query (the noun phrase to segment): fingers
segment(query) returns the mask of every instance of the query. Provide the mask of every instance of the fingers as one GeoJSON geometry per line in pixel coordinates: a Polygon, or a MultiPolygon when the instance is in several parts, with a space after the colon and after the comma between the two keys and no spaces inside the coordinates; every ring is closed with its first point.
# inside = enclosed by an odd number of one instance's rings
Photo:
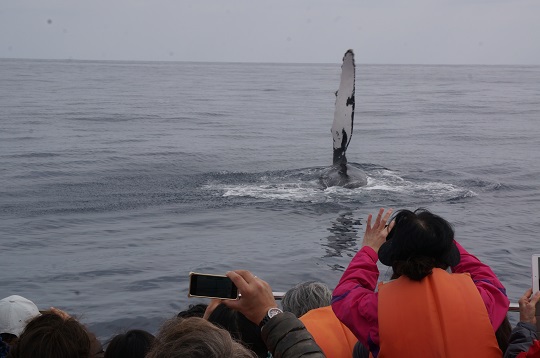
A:
{"type": "Polygon", "coordinates": [[[234,270],[236,271],[231,271],[226,274],[234,283],[238,289],[239,293],[243,296],[248,295],[262,287],[266,288],[268,285],[265,281],[258,278],[249,271],[245,270],[234,270]]]}
{"type": "Polygon", "coordinates": [[[383,218],[383,224],[386,225],[386,223],[390,217],[393,211],[393,210],[391,207],[386,213],[383,218]]]}
{"type": "Polygon", "coordinates": [[[367,220],[367,225],[366,225],[368,230],[371,229],[372,214],[369,214],[367,220]]]}
{"type": "Polygon", "coordinates": [[[237,270],[235,271],[231,271],[226,274],[233,282],[237,287],[242,296],[237,300],[223,300],[223,304],[232,309],[240,312],[246,316],[251,321],[257,324],[262,320],[269,308],[278,306],[273,296],[271,287],[267,282],[254,276],[251,272],[243,270],[237,270]]]}
{"type": "Polygon", "coordinates": [[[520,321],[527,322],[532,324],[536,324],[536,316],[535,318],[536,305],[540,300],[540,292],[536,292],[533,296],[532,294],[532,290],[530,287],[519,300],[520,314],[520,321]]]}
{"type": "Polygon", "coordinates": [[[203,318],[207,320],[210,316],[211,314],[220,303],[221,305],[222,300],[220,299],[212,299],[208,305],[204,313],[203,318]]]}
{"type": "Polygon", "coordinates": [[[532,288],[529,288],[519,300],[518,302],[521,308],[523,306],[529,305],[534,307],[540,300],[540,291],[536,292],[533,296],[532,292],[533,294],[532,288]]]}
{"type": "Polygon", "coordinates": [[[232,272],[234,272],[240,276],[248,283],[252,282],[253,280],[257,278],[257,276],[253,275],[250,271],[246,270],[236,270],[232,272]]]}
{"type": "Polygon", "coordinates": [[[368,215],[366,226],[366,234],[370,234],[374,231],[371,230],[378,230],[387,229],[388,232],[392,229],[396,222],[392,221],[388,226],[387,223],[393,212],[392,208],[388,209],[384,214],[385,208],[380,208],[376,217],[375,221],[372,226],[373,215],[371,214],[368,215]]]}
{"type": "Polygon", "coordinates": [[[384,208],[380,208],[376,218],[374,226],[377,227],[379,227],[381,222],[381,218],[384,211],[384,208]]]}
{"type": "MultiPolygon", "coordinates": [[[[531,297],[530,302],[534,307],[540,300],[540,291],[538,291],[531,297]]],[[[532,289],[528,290],[532,292],[532,289]]]]}
{"type": "Polygon", "coordinates": [[[238,270],[234,271],[230,271],[226,273],[226,276],[230,278],[236,286],[240,292],[246,291],[247,290],[249,286],[249,282],[254,281],[252,280],[256,279],[253,274],[246,270],[238,270]]]}
{"type": "MultiPolygon", "coordinates": [[[[385,209],[384,208],[380,208],[374,223],[373,228],[382,228],[386,227],[386,224],[390,217],[393,211],[392,207],[385,212],[387,213],[384,213],[385,209]]],[[[372,217],[371,213],[368,217],[368,219],[367,226],[370,227],[372,217]]]]}
{"type": "Polygon", "coordinates": [[[222,303],[229,308],[235,310],[239,310],[242,306],[242,302],[241,304],[240,299],[236,300],[223,300],[223,302],[222,303]]]}
{"type": "Polygon", "coordinates": [[[531,297],[532,292],[532,288],[529,288],[524,294],[518,301],[518,302],[520,305],[524,305],[528,304],[529,300],[530,295],[531,297]]]}

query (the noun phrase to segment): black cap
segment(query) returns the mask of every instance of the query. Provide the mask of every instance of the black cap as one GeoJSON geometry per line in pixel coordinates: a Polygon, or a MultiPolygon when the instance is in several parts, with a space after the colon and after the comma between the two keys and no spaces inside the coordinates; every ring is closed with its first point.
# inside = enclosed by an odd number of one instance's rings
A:
{"type": "Polygon", "coordinates": [[[414,257],[433,257],[437,262],[452,266],[456,266],[460,261],[460,253],[454,241],[454,233],[452,227],[446,220],[423,209],[418,209],[414,213],[408,210],[399,211],[394,218],[395,224],[393,228],[387,237],[387,241],[381,246],[378,252],[379,259],[384,265],[391,266],[397,261],[404,261],[414,257]]]}

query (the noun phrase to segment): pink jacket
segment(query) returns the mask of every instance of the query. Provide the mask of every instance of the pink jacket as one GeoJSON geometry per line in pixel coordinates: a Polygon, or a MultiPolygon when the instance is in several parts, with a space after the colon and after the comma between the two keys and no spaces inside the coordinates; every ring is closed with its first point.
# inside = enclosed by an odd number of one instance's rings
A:
{"type": "MultiPolygon", "coordinates": [[[[354,257],[333,292],[332,307],[336,315],[376,357],[379,350],[378,307],[378,294],[375,290],[379,276],[379,271],[377,265],[378,255],[371,247],[363,247],[354,257]]],[[[490,268],[481,262],[473,255],[467,252],[460,244],[456,242],[461,255],[460,263],[452,268],[452,272],[461,273],[469,272],[485,304],[492,325],[495,331],[505,318],[509,307],[509,301],[504,287],[490,268]]]]}

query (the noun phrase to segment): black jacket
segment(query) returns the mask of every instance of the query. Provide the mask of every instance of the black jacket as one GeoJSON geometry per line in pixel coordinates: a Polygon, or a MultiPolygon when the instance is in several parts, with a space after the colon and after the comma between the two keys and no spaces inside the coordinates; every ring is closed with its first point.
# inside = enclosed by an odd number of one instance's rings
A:
{"type": "Polygon", "coordinates": [[[529,323],[519,322],[516,326],[512,331],[509,341],[508,347],[504,355],[504,358],[515,358],[519,353],[528,351],[533,342],[537,337],[536,326],[529,323]]]}
{"type": "Polygon", "coordinates": [[[289,312],[285,312],[272,317],[264,326],[261,331],[262,338],[274,358],[296,358],[300,357],[311,358],[321,358],[325,357],[324,353],[314,340],[312,336],[307,330],[302,322],[293,314],[289,312]]]}

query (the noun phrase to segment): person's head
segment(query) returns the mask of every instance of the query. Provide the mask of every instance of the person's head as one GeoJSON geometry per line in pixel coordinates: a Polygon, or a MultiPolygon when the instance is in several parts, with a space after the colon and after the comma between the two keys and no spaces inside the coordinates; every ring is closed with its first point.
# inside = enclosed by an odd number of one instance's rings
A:
{"type": "Polygon", "coordinates": [[[196,317],[203,317],[206,309],[208,305],[206,304],[190,304],[188,308],[188,309],[182,311],[178,313],[177,317],[181,318],[196,317]]]}
{"type": "Polygon", "coordinates": [[[198,317],[191,317],[189,318],[174,318],[165,322],[157,335],[154,343],[146,358],[251,358],[255,357],[254,353],[250,351],[239,343],[233,340],[230,334],[223,329],[217,327],[206,320],[198,317]]]}
{"type": "Polygon", "coordinates": [[[76,320],[71,318],[64,319],[57,314],[50,311],[45,311],[40,316],[36,317],[29,322],[19,338],[17,343],[9,355],[14,358],[88,358],[91,352],[91,344],[89,336],[85,328],[76,320]]]}
{"type": "Polygon", "coordinates": [[[250,321],[240,312],[232,310],[223,304],[219,304],[208,317],[208,321],[219,327],[223,328],[229,332],[233,338],[241,342],[244,346],[253,351],[260,357],[267,357],[268,350],[261,336],[260,326],[250,321]]]}
{"type": "Polygon", "coordinates": [[[19,337],[28,322],[35,317],[41,315],[36,305],[31,301],[23,297],[17,295],[13,295],[0,300],[0,333],[5,341],[11,341],[14,337],[19,337]]]}
{"type": "Polygon", "coordinates": [[[294,314],[298,317],[300,317],[312,309],[328,306],[331,304],[332,292],[324,283],[312,281],[306,281],[308,282],[303,282],[296,285],[287,291],[283,297],[281,303],[283,310],[294,314]]]}
{"type": "Polygon", "coordinates": [[[116,335],[107,346],[104,357],[107,358],[144,358],[149,350],[155,338],[153,335],[146,331],[142,330],[130,330],[125,333],[116,335]]]}
{"type": "Polygon", "coordinates": [[[378,253],[379,259],[382,263],[393,268],[395,278],[404,275],[413,280],[419,281],[431,273],[433,268],[440,268],[444,269],[458,264],[460,260],[460,254],[454,242],[454,232],[451,225],[444,219],[424,209],[419,209],[413,212],[408,210],[401,210],[396,213],[393,219],[395,223],[388,235],[386,241],[380,248],[378,253]]]}

